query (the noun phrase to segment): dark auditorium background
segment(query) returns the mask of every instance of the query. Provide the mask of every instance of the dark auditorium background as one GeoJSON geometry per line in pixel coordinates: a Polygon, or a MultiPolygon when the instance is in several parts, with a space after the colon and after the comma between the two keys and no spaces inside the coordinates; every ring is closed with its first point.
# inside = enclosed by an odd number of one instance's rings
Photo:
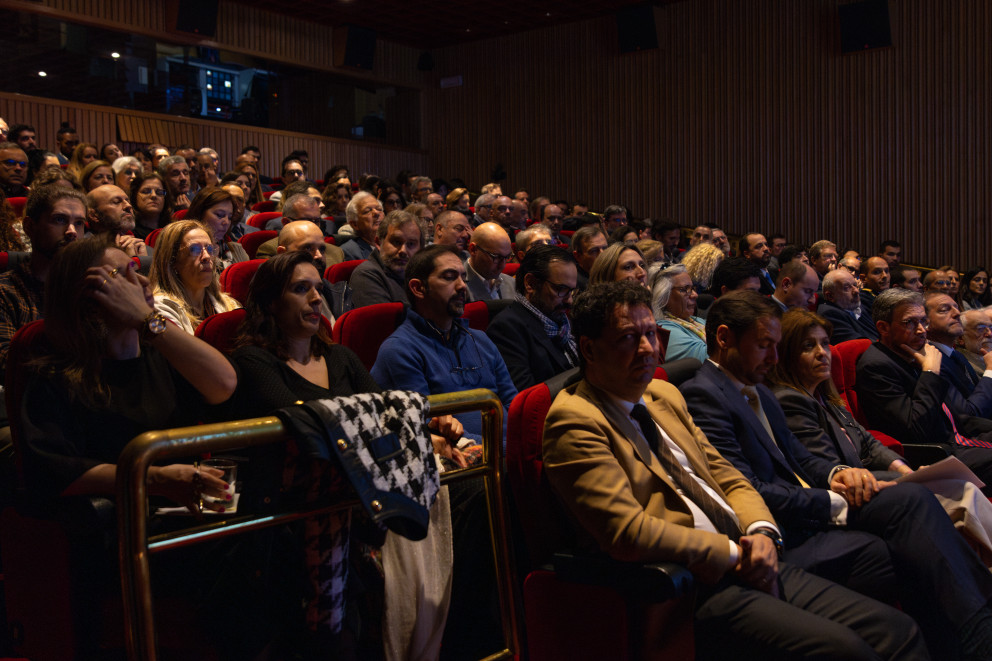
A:
{"type": "MultiPolygon", "coordinates": [[[[659,47],[621,54],[616,14],[634,2],[441,2],[219,0],[214,38],[176,30],[177,0],[0,0],[5,73],[0,76],[0,115],[9,123],[33,123],[41,146],[52,150],[60,121],[70,121],[83,141],[131,146],[153,142],[214,147],[229,167],[244,144],[260,145],[265,173],[277,176],[281,157],[297,147],[309,150],[312,179],[334,163],[391,177],[402,169],[444,178],[461,177],[476,191],[500,164],[506,173],[503,190],[525,187],[535,194],[588,203],[592,209],[625,203],[634,216],[669,217],[686,226],[712,221],[734,235],[755,227],[806,243],[825,237],[871,254],[883,238],[900,239],[906,261],[929,266],[950,262],[962,267],[988,261],[992,87],[992,6],[987,0],[889,0],[890,47],[841,54],[839,0],[687,0],[655,3],[647,12],[655,22],[659,47]],[[320,125],[321,114],[335,112],[321,95],[327,74],[358,89],[374,90],[388,117],[385,139],[355,138],[268,128],[108,106],[99,84],[93,84],[85,101],[42,98],[29,80],[40,48],[26,27],[57,20],[120,34],[221,51],[299,70],[311,93],[273,110],[288,126],[320,125]],[[357,32],[344,29],[348,23],[377,31],[371,72],[342,65],[340,47],[357,32]]],[[[89,42],[90,50],[113,46],[89,42]]]]}

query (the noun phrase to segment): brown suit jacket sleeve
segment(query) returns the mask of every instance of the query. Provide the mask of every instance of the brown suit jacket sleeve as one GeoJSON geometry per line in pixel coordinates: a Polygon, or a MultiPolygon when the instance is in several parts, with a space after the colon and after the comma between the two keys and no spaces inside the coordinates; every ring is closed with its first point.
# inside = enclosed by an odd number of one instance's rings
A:
{"type": "MultiPolygon", "coordinates": [[[[550,483],[582,528],[594,538],[601,549],[619,560],[646,562],[673,561],[684,565],[704,582],[715,583],[730,569],[730,548],[726,535],[694,529],[692,514],[658,461],[622,410],[584,381],[559,394],[549,412],[545,427],[544,462],[550,483]]],[[[741,474],[719,455],[694,424],[676,387],[656,380],[645,395],[650,413],[677,445],[684,450],[695,472],[723,495],[739,517],[743,529],[757,520],[774,521],[761,498],[741,474]]]]}

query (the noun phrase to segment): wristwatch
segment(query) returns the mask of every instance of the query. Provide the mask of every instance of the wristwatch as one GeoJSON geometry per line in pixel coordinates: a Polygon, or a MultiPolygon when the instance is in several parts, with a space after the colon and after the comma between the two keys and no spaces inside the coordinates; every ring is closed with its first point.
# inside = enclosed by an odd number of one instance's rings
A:
{"type": "Polygon", "coordinates": [[[753,529],[751,534],[760,534],[767,537],[772,540],[775,546],[779,559],[781,559],[784,553],[784,543],[781,535],[776,532],[772,529],[764,527],[753,529]]]}
{"type": "Polygon", "coordinates": [[[163,315],[153,310],[144,319],[140,328],[143,339],[159,335],[165,332],[167,321],[163,315]]]}

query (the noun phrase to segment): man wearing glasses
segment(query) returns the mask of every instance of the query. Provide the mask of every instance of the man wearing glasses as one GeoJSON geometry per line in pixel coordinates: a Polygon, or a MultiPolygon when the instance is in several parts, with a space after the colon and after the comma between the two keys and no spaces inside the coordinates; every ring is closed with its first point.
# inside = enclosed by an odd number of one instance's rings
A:
{"type": "Polygon", "coordinates": [[[926,340],[930,321],[921,294],[897,288],[881,293],[875,301],[873,312],[880,339],[869,347],[858,361],[855,386],[860,407],[867,417],[869,427],[890,435],[905,443],[938,444],[966,464],[985,484],[992,484],[992,420],[976,416],[968,411],[968,402],[942,373],[952,361],[949,356],[946,360],[940,349],[926,340]]]}
{"type": "Polygon", "coordinates": [[[522,390],[546,380],[579,364],[577,350],[567,314],[570,310],[577,283],[577,269],[573,256],[560,247],[539,245],[527,252],[515,276],[517,293],[515,301],[490,322],[487,333],[499,350],[517,389],[522,390]]]}
{"type": "Polygon", "coordinates": [[[27,155],[16,143],[4,142],[0,145],[0,187],[7,198],[14,197],[26,197],[28,193],[28,188],[24,186],[27,174],[27,155]]]}
{"type": "Polygon", "coordinates": [[[515,290],[513,279],[502,272],[508,260],[513,256],[511,242],[507,232],[494,222],[485,222],[474,230],[468,247],[469,257],[466,261],[468,295],[470,301],[508,299],[513,299],[515,290]]]}
{"type": "Polygon", "coordinates": [[[954,345],[966,358],[977,374],[983,374],[985,369],[984,354],[992,351],[992,320],[986,310],[967,310],[960,315],[964,333],[954,341],[954,345]]]}

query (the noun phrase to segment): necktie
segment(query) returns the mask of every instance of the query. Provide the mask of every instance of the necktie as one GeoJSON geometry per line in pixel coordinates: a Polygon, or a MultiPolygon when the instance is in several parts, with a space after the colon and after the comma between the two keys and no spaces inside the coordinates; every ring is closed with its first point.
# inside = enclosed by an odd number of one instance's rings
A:
{"type": "Polygon", "coordinates": [[[969,447],[975,447],[992,448],[992,443],[978,439],[974,439],[968,438],[960,434],[958,430],[952,413],[946,403],[942,403],[942,409],[950,422],[953,431],[955,443],[962,446],[969,447]]]}
{"type": "Polygon", "coordinates": [[[638,422],[644,437],[664,467],[668,475],[690,500],[702,510],[714,525],[717,530],[736,541],[742,534],[738,520],[722,506],[684,469],[664,442],[660,440],[654,421],[643,404],[636,404],[631,413],[631,417],[638,422]]]}
{"type": "Polygon", "coordinates": [[[774,281],[770,274],[766,269],[762,271],[764,277],[770,286],[772,291],[776,289],[774,281]]]}
{"type": "MultiPolygon", "coordinates": [[[[778,448],[778,444],[769,422],[762,408],[756,388],[752,386],[743,386],[742,391],[750,406],[760,421],[776,448],[778,448]]],[[[793,474],[803,488],[809,488],[809,484],[797,473],[793,470],[793,474]]],[[[780,453],[784,460],[787,466],[792,466],[779,447],[780,453]]]]}
{"type": "Polygon", "coordinates": [[[958,368],[965,376],[965,377],[972,386],[978,385],[979,377],[975,372],[964,355],[960,352],[956,350],[952,350],[950,356],[951,360],[956,364],[958,368]]]}

